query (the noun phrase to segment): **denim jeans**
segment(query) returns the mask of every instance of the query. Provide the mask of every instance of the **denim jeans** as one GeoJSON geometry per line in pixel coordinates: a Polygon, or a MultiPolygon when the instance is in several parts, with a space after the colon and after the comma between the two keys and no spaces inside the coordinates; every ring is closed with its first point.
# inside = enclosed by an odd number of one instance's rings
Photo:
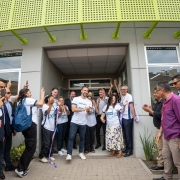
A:
{"type": "Polygon", "coordinates": [[[2,162],[3,148],[3,140],[1,140],[0,143],[0,172],[2,172],[3,171],[2,166],[2,162]]]}
{"type": "Polygon", "coordinates": [[[66,131],[67,127],[67,121],[66,123],[58,124],[57,125],[58,132],[57,135],[58,139],[57,137],[57,147],[58,151],[62,151],[61,150],[63,147],[63,143],[66,131]]]}
{"type": "Polygon", "coordinates": [[[72,122],[71,122],[70,126],[70,130],[68,144],[67,154],[73,155],[72,154],[72,152],[74,139],[76,135],[78,128],[79,130],[80,139],[79,148],[79,153],[82,153],[84,149],[85,134],[86,132],[86,125],[79,125],[72,122]]]}

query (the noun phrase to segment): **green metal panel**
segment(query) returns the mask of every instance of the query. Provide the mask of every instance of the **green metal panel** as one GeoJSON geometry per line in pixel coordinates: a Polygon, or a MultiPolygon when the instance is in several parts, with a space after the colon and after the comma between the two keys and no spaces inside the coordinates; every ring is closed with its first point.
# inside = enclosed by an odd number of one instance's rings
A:
{"type": "Polygon", "coordinates": [[[9,29],[8,27],[9,23],[10,13],[11,15],[11,10],[12,0],[0,0],[0,31],[5,31],[9,29]]]}
{"type": "Polygon", "coordinates": [[[157,2],[157,6],[161,22],[162,21],[180,21],[180,0],[156,0],[157,2]]]}
{"type": "Polygon", "coordinates": [[[44,0],[15,0],[11,23],[10,29],[17,29],[26,28],[37,27],[41,26],[42,22],[41,21],[42,17],[43,1],[44,0]]]}
{"type": "Polygon", "coordinates": [[[120,5],[121,21],[154,21],[158,20],[157,17],[157,13],[156,15],[154,0],[118,0],[120,5]]]}
{"type": "Polygon", "coordinates": [[[47,26],[48,25],[57,25],[70,24],[74,24],[79,22],[78,19],[78,0],[47,0],[43,2],[45,2],[45,7],[44,5],[45,11],[45,16],[44,20],[43,25],[47,26]]]}
{"type": "MultiPolygon", "coordinates": [[[[117,4],[117,0],[82,0],[82,22],[84,23],[88,23],[105,22],[111,22],[118,21],[120,17],[118,14],[119,10],[117,4]]],[[[80,11],[79,13],[81,13],[80,11]]]]}

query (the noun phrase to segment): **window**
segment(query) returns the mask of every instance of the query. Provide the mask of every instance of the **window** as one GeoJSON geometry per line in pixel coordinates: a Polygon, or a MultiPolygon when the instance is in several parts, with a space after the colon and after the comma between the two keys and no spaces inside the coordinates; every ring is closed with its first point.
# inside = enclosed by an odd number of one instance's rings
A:
{"type": "Polygon", "coordinates": [[[21,62],[22,52],[14,52],[12,53],[4,53],[0,54],[0,78],[2,78],[6,80],[7,81],[11,80],[12,85],[11,87],[11,91],[12,95],[17,95],[18,93],[19,88],[19,84],[18,84],[20,80],[21,69],[21,62]]]}
{"type": "MultiPolygon", "coordinates": [[[[158,82],[162,81],[166,81],[170,83],[173,76],[180,73],[180,65],[179,60],[177,47],[175,46],[171,46],[173,47],[146,47],[147,61],[147,68],[149,77],[150,91],[151,97],[151,101],[154,102],[154,97],[153,92],[158,82]]],[[[172,86],[172,91],[177,94],[177,90],[173,87],[172,86]]]]}

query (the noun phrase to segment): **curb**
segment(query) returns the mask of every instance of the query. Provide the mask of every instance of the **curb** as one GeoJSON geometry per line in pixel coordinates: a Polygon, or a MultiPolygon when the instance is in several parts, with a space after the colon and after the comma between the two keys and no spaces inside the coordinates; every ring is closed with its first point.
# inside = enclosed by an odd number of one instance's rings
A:
{"type": "Polygon", "coordinates": [[[138,160],[142,166],[148,174],[149,175],[151,176],[154,175],[144,163],[141,159],[138,159],[138,160]]]}

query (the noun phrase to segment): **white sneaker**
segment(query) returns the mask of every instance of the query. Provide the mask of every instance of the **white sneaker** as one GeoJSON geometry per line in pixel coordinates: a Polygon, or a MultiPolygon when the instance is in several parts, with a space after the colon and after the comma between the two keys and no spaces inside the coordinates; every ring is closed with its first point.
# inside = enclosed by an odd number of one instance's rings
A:
{"type": "Polygon", "coordinates": [[[17,169],[15,169],[15,173],[20,177],[22,178],[28,175],[27,174],[26,172],[20,171],[17,169]]]}
{"type": "Polygon", "coordinates": [[[64,155],[62,151],[58,151],[58,153],[61,157],[62,156],[64,155]]]}
{"type": "Polygon", "coordinates": [[[72,156],[68,154],[66,158],[66,161],[71,161],[72,160],[72,156]]]}
{"type": "Polygon", "coordinates": [[[83,160],[87,159],[86,158],[84,154],[85,153],[79,153],[79,157],[83,160]]]}
{"type": "Polygon", "coordinates": [[[48,161],[44,156],[43,158],[39,160],[43,163],[47,163],[48,161]]]}
{"type": "Polygon", "coordinates": [[[60,150],[64,153],[67,153],[67,150],[63,148],[60,150]]]}
{"type": "Polygon", "coordinates": [[[55,158],[54,157],[50,157],[51,162],[52,161],[55,161],[55,158]]]}

